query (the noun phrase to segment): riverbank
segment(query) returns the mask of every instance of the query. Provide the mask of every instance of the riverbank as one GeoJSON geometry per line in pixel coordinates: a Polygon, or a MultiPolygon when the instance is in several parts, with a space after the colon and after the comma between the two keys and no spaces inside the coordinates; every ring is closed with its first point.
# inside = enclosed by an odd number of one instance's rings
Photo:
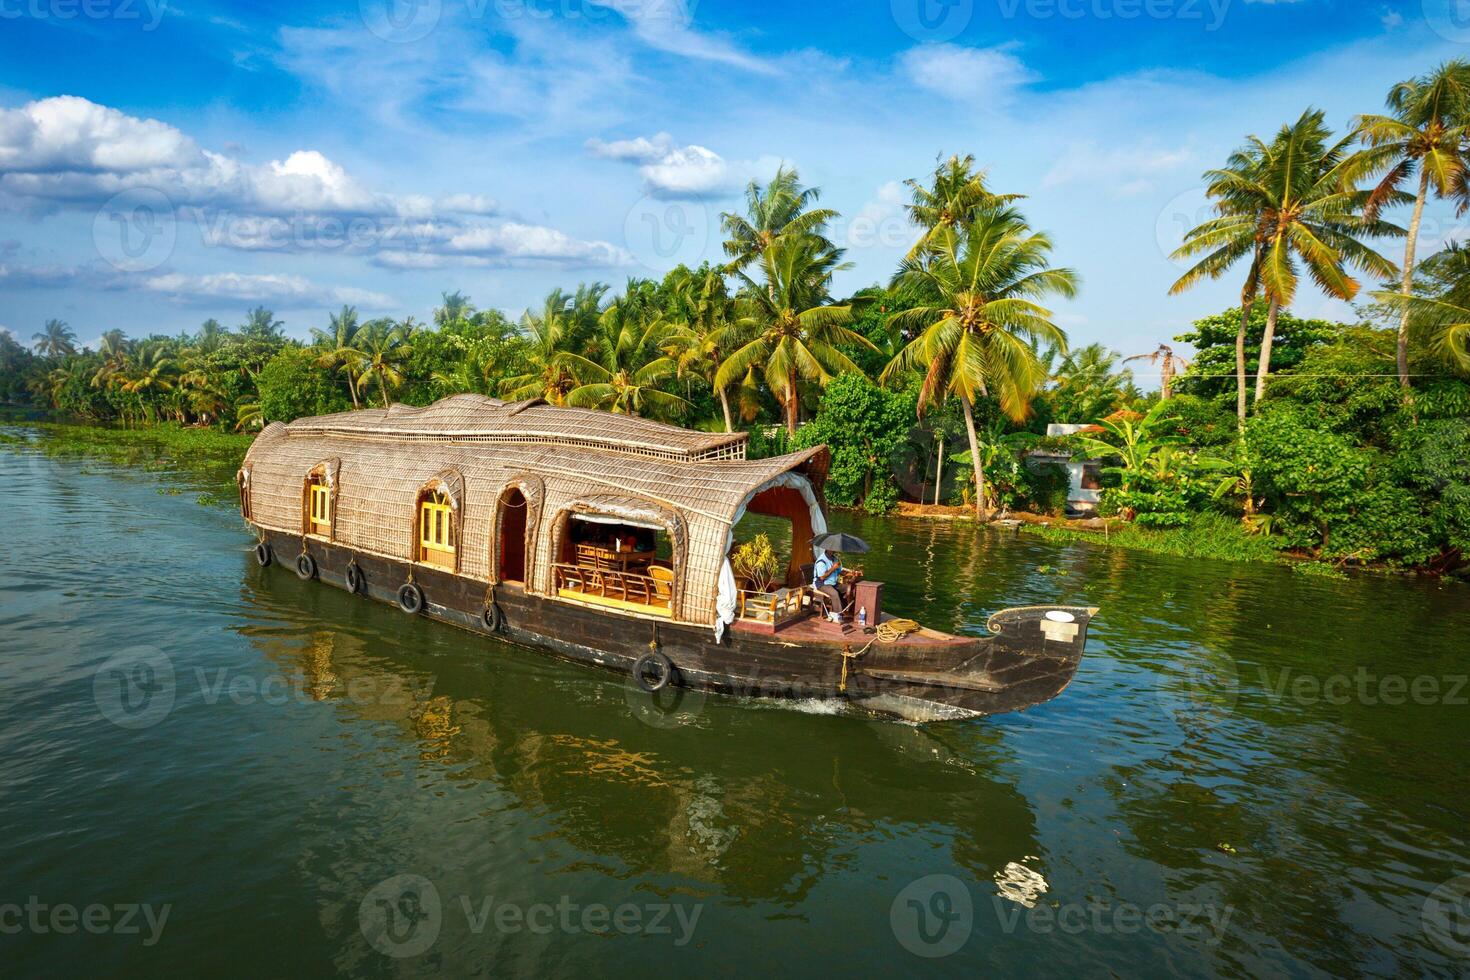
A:
{"type": "MultiPolygon", "coordinates": [[[[1060,543],[1083,542],[1101,547],[1129,549],[1188,558],[1284,565],[1301,574],[1330,578],[1346,578],[1348,566],[1358,571],[1399,572],[1416,570],[1396,569],[1379,564],[1355,565],[1319,560],[1310,555],[1278,550],[1268,536],[1248,533],[1240,523],[1222,514],[1199,513],[1189,525],[1177,528],[1149,529],[1114,518],[1073,519],[1021,512],[1008,512],[1005,519],[990,522],[992,527],[1009,528],[1060,543]]],[[[902,502],[896,511],[900,516],[922,520],[975,521],[976,516],[972,508],[902,502]]],[[[1463,576],[1463,569],[1450,572],[1451,577],[1463,576]]]]}
{"type": "Polygon", "coordinates": [[[11,431],[0,431],[0,444],[22,445],[49,457],[89,458],[137,468],[145,472],[187,474],[187,481],[159,487],[164,494],[200,490],[199,503],[208,505],[234,499],[229,489],[255,435],[222,432],[213,428],[187,427],[170,423],[138,428],[109,427],[62,422],[0,417],[0,426],[9,426],[11,431]]]}
{"type": "MultiPolygon", "coordinates": [[[[228,487],[254,437],[254,433],[227,433],[214,429],[165,423],[149,427],[121,428],[19,418],[0,421],[36,433],[36,438],[0,432],[0,441],[28,442],[48,455],[93,456],[150,470],[188,470],[220,488],[228,487]]],[[[1247,533],[1238,522],[1220,514],[1200,513],[1191,524],[1181,528],[1148,529],[1113,518],[1072,519],[1010,511],[1004,524],[991,523],[1061,543],[1077,542],[1191,558],[1284,565],[1302,574],[1342,579],[1346,575],[1342,565],[1276,549],[1268,536],[1247,533]]],[[[974,510],[966,507],[899,502],[896,516],[921,520],[975,522],[974,510]]],[[[1392,571],[1382,566],[1351,566],[1358,570],[1392,571]]],[[[202,502],[215,503],[215,494],[202,502]]]]}

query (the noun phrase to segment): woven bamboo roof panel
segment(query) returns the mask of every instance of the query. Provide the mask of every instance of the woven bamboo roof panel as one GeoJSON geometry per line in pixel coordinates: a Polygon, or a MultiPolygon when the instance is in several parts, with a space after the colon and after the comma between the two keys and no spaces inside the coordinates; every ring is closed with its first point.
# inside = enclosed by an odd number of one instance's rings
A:
{"type": "Polygon", "coordinates": [[[510,403],[477,394],[458,394],[421,408],[395,404],[386,409],[367,409],[296,420],[287,427],[294,432],[384,435],[433,440],[457,438],[488,442],[537,441],[568,445],[583,445],[672,458],[744,458],[746,434],[697,432],[637,417],[590,409],[555,407],[539,399],[510,403]]]}
{"type": "Polygon", "coordinates": [[[510,413],[514,405],[462,394],[421,409],[368,410],[271,424],[255,440],[243,464],[251,522],[262,528],[301,534],[304,486],[311,471],[325,460],[334,461],[331,541],[347,548],[414,562],[414,529],[421,494],[430,486],[453,485],[457,573],[489,584],[499,572],[492,556],[500,499],[510,486],[526,491],[536,519],[528,552],[527,589],[546,596],[552,589],[557,534],[569,513],[596,499],[616,499],[677,515],[682,540],[675,570],[681,586],[676,595],[675,619],[704,624],[713,622],[718,575],[728,547],[731,521],[751,493],[774,477],[793,470],[807,476],[820,496],[829,458],[825,446],[760,461],[743,458],[743,436],[696,433],[628,416],[535,404],[510,413]],[[740,456],[723,456],[717,450],[736,445],[740,456]]]}

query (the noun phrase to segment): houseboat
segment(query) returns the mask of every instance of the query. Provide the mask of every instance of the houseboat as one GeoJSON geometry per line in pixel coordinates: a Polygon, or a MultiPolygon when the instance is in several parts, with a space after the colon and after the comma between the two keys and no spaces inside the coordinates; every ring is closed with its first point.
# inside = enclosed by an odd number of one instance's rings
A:
{"type": "Polygon", "coordinates": [[[828,531],[822,493],[830,456],[824,446],[767,459],[746,459],[746,434],[694,432],[632,416],[462,394],[420,408],[397,405],[269,424],[255,439],[237,476],[242,515],[258,534],[255,559],[396,606],[404,612],[551,651],[566,658],[623,672],[649,692],[672,685],[747,696],[838,699],[875,713],[920,722],[967,718],[1028,707],[1056,696],[1074,677],[1096,608],[1066,604],[1002,609],[989,616],[987,637],[949,635],[882,612],[882,583],[857,582],[849,592],[862,598],[834,611],[811,586],[812,542],[828,531]],[[776,583],[738,581],[730,561],[737,525],[746,514],[766,515],[790,525],[790,549],[776,583]]]}

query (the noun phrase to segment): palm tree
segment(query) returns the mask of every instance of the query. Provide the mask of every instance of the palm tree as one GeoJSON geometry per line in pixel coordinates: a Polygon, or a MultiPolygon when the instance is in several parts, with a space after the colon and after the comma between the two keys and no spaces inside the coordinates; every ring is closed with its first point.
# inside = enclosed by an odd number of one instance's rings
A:
{"type": "Polygon", "coordinates": [[[110,386],[114,377],[126,369],[128,361],[129,345],[125,334],[120,329],[111,329],[103,333],[99,341],[98,353],[102,361],[91,378],[90,384],[95,388],[102,388],[110,386]]]}
{"type": "Polygon", "coordinates": [[[1053,400],[1062,416],[1080,422],[1094,420],[1117,410],[1135,390],[1129,369],[1118,370],[1119,354],[1096,342],[1081,348],[1072,349],[1063,354],[1054,369],[1050,369],[1050,348],[1042,360],[1050,370],[1050,380],[1057,382],[1053,400]]]}
{"type": "Polygon", "coordinates": [[[824,251],[835,251],[835,246],[823,236],[824,225],[838,216],[832,209],[809,208],[820,196],[819,188],[802,187],[795,169],[782,166],[764,188],[755,181],[749,183],[746,190],[747,216],[722,212],[721,223],[727,238],[723,246],[731,259],[729,271],[745,268],[754,262],[782,236],[814,235],[824,251]]]}
{"type": "Polygon", "coordinates": [[[329,315],[329,329],[325,331],[312,327],[312,334],[317,345],[324,349],[317,363],[324,368],[338,368],[346,377],[349,391],[354,409],[360,408],[356,369],[366,358],[365,353],[354,345],[360,329],[357,312],[354,306],[344,305],[339,313],[329,315]]]}
{"type": "Polygon", "coordinates": [[[139,396],[146,414],[151,417],[153,413],[153,400],[174,389],[178,375],[178,366],[165,345],[161,343],[149,343],[139,350],[135,364],[118,376],[118,382],[122,391],[139,396]]]}
{"type": "MultiPolygon", "coordinates": [[[[1333,142],[1321,110],[1307,110],[1296,122],[1283,127],[1269,146],[1256,140],[1239,167],[1216,172],[1227,214],[1194,230],[1179,252],[1217,249],[1200,264],[1207,264],[1224,249],[1234,250],[1225,266],[1246,252],[1245,231],[1249,227],[1251,244],[1259,248],[1259,286],[1270,302],[1258,366],[1254,401],[1264,398],[1275,328],[1280,309],[1292,304],[1298,283],[1299,263],[1305,266],[1316,286],[1329,296],[1351,301],[1360,286],[1346,271],[1349,266],[1384,279],[1397,273],[1394,264],[1359,241],[1359,236],[1403,234],[1402,228],[1362,215],[1369,195],[1356,189],[1355,181],[1371,163],[1364,155],[1347,152],[1356,134],[1333,142]]],[[[1176,289],[1190,277],[1194,269],[1175,285],[1176,289]]]]}
{"type": "Polygon", "coordinates": [[[436,326],[441,328],[465,320],[474,315],[474,308],[469,298],[463,295],[461,291],[457,290],[452,293],[445,292],[441,294],[441,305],[433,311],[433,319],[436,326]]]}
{"type": "Polygon", "coordinates": [[[370,321],[360,329],[359,347],[362,355],[358,370],[361,377],[365,379],[376,378],[385,409],[390,406],[389,389],[398,387],[403,382],[402,363],[412,351],[411,345],[404,340],[400,331],[389,320],[370,321]]]}
{"type": "Polygon", "coordinates": [[[975,171],[973,155],[962,157],[956,155],[937,165],[928,188],[912,178],[904,182],[912,192],[912,203],[904,206],[911,220],[925,230],[907,254],[907,259],[915,259],[924,253],[939,232],[951,228],[962,232],[983,210],[1003,208],[1025,196],[1017,194],[996,195],[985,187],[985,171],[975,171]]]}
{"type": "Polygon", "coordinates": [[[565,397],[570,406],[599,408],[622,414],[669,416],[689,405],[685,399],[659,389],[658,384],[676,373],[677,366],[673,358],[661,353],[660,346],[670,328],[658,311],[647,306],[640,290],[632,290],[605,309],[600,322],[600,358],[594,360],[572,352],[562,352],[557,359],[579,383],[565,397]]]}
{"type": "Polygon", "coordinates": [[[1230,155],[1226,167],[1206,172],[1207,192],[1215,200],[1219,216],[1187,232],[1183,243],[1170,257],[1177,260],[1206,252],[1205,256],[1170,287],[1169,295],[1177,295],[1206,278],[1217,279],[1244,257],[1251,258],[1240,296],[1241,315],[1236,340],[1237,423],[1244,429],[1247,412],[1247,373],[1246,344],[1251,313],[1260,291],[1261,262],[1266,234],[1264,203],[1258,191],[1258,178],[1269,150],[1257,137],[1250,137],[1248,143],[1230,155]]]}
{"type": "Polygon", "coordinates": [[[71,355],[76,353],[75,343],[76,335],[64,321],[57,319],[48,319],[45,323],[42,331],[33,336],[36,351],[43,356],[58,357],[71,355]]]}
{"type": "Polygon", "coordinates": [[[228,333],[216,318],[208,318],[202,325],[195,339],[198,347],[206,353],[215,350],[221,346],[228,337],[228,333]]]}
{"type": "MultiPolygon", "coordinates": [[[[1399,294],[1407,299],[1411,292],[1417,242],[1423,211],[1431,185],[1439,197],[1470,191],[1465,152],[1470,130],[1465,123],[1470,112],[1470,63],[1458,59],[1446,62],[1428,74],[1396,84],[1385,101],[1392,115],[1362,115],[1355,122],[1355,131],[1370,148],[1365,155],[1374,169],[1388,170],[1369,197],[1364,214],[1374,219],[1382,208],[1394,201],[1401,185],[1418,171],[1418,185],[1406,239],[1399,294]]],[[[1400,384],[1407,389],[1410,305],[1403,303],[1400,315],[1396,361],[1400,384]]]]}
{"type": "Polygon", "coordinates": [[[274,339],[280,337],[284,322],[275,319],[274,313],[263,306],[257,306],[248,312],[246,322],[239,328],[242,336],[259,339],[274,339]]]}
{"type": "Polygon", "coordinates": [[[673,285],[671,302],[674,320],[663,349],[674,359],[679,377],[698,376],[709,383],[720,401],[726,433],[734,431],[728,387],[715,386],[715,379],[725,358],[726,348],[722,345],[730,335],[730,329],[739,316],[737,301],[729,295],[724,278],[713,268],[705,268],[698,274],[682,268],[670,273],[673,285]]]}
{"type": "Polygon", "coordinates": [[[963,235],[951,227],[936,234],[928,258],[904,260],[892,286],[904,286],[934,298],[929,304],[894,313],[890,321],[917,333],[883,372],[885,382],[913,369],[924,372],[919,407],[953,393],[961,397],[975,479],[977,513],[984,518],[986,489],[973,412],[974,400],[995,394],[1003,411],[1015,420],[1026,416],[1031,398],[1046,379],[1035,348],[1040,342],[1066,348],[1066,334],[1051,320],[1051,312],[1035,301],[1050,295],[1075,296],[1078,279],[1073,271],[1048,265],[1052,244],[1046,235],[1031,231],[1013,210],[981,213],[963,235]]]}
{"type": "Polygon", "coordinates": [[[777,235],[759,256],[760,282],[738,270],[749,304],[749,312],[717,336],[722,348],[734,348],[715,373],[714,384],[717,390],[736,384],[759,368],[770,390],[783,407],[788,435],[795,435],[799,418],[799,381],[809,380],[825,386],[835,374],[863,372],[837,345],[844,344],[876,349],[866,337],[848,328],[861,301],[856,298],[844,304],[830,304],[828,290],[840,256],[819,234],[777,235]]]}
{"type": "Polygon", "coordinates": [[[49,406],[54,409],[59,409],[64,392],[71,381],[73,375],[74,365],[69,364],[55,367],[39,378],[30,382],[32,389],[43,395],[46,399],[49,406]]]}
{"type": "Polygon", "coordinates": [[[541,398],[554,405],[564,405],[569,392],[577,386],[577,381],[560,357],[563,341],[571,333],[575,320],[574,298],[557,287],[546,297],[539,312],[526,310],[521,317],[520,326],[530,345],[526,355],[530,370],[525,373],[505,379],[502,384],[502,392],[505,397],[516,400],[541,398]]]}
{"type": "Polygon", "coordinates": [[[1148,360],[1151,364],[1160,365],[1161,391],[1161,400],[1168,400],[1171,396],[1171,384],[1177,370],[1187,369],[1190,361],[1176,354],[1168,344],[1161,343],[1153,352],[1129,356],[1123,359],[1125,363],[1137,360],[1148,360]]]}
{"type": "Polygon", "coordinates": [[[1411,333],[1420,338],[1422,344],[1461,374],[1470,374],[1470,249],[1454,243],[1426,260],[1419,268],[1427,282],[1424,287],[1407,297],[1398,292],[1379,292],[1374,298],[1393,306],[1399,306],[1409,319],[1411,333]]]}

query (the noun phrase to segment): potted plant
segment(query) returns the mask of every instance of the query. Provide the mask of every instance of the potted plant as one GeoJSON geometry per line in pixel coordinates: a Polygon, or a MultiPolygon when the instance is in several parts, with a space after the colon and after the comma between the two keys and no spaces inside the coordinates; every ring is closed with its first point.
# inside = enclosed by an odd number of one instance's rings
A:
{"type": "Polygon", "coordinates": [[[759,533],[751,540],[737,546],[732,552],[730,557],[732,568],[737,577],[748,585],[748,591],[769,592],[781,567],[781,563],[765,533],[759,533]]]}

